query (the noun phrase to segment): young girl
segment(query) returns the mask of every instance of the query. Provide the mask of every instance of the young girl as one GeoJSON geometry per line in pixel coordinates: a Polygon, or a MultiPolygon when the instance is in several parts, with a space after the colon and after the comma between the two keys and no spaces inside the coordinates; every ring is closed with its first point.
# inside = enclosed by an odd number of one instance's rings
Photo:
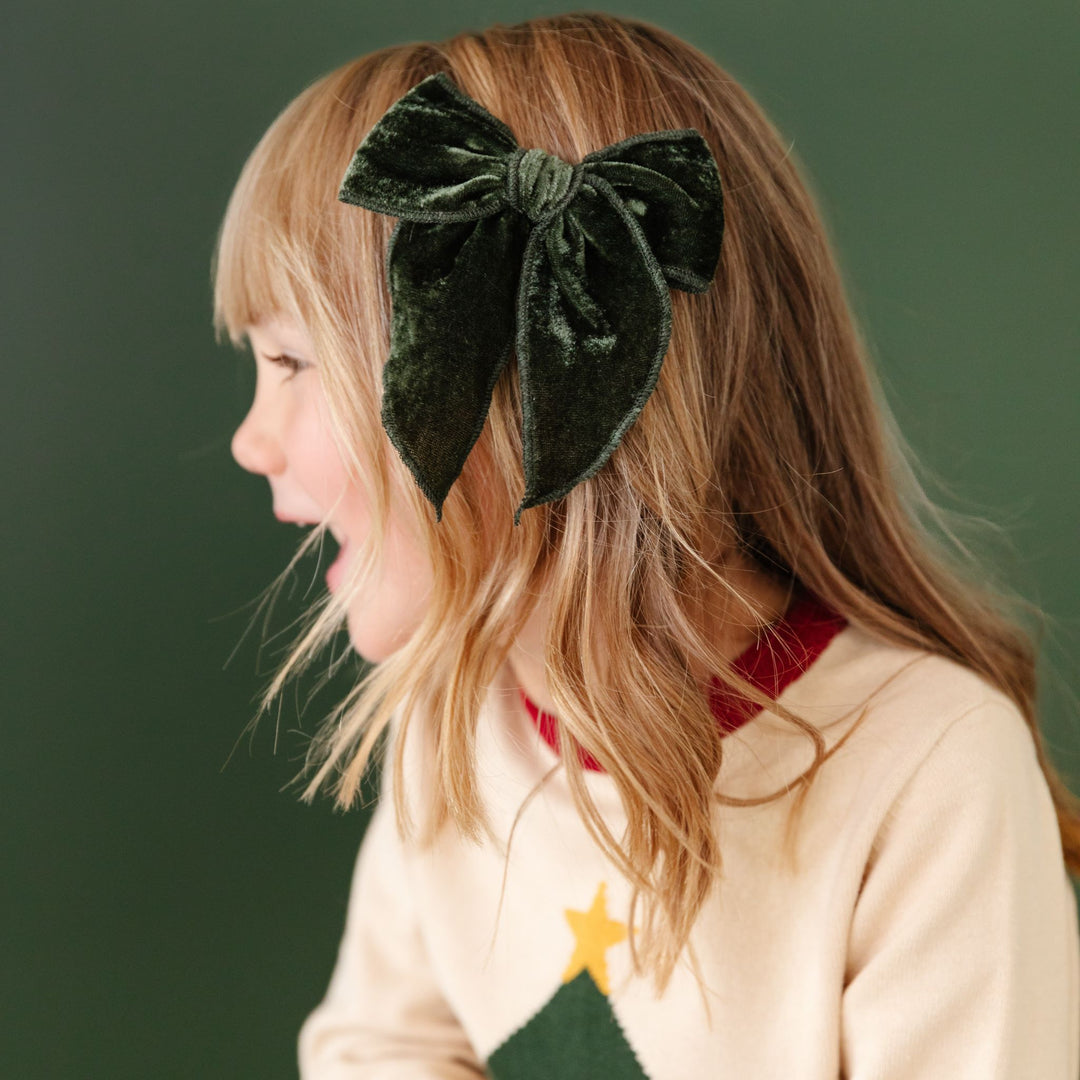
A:
{"type": "Polygon", "coordinates": [[[381,50],[348,64],[309,87],[275,121],[247,162],[228,207],[216,257],[215,323],[256,357],[256,396],[232,443],[239,464],[268,478],[278,519],[314,525],[297,557],[332,533],[341,547],[307,628],[266,694],[266,705],[344,624],[368,671],[312,742],[307,800],[332,779],[338,806],[354,804],[368,763],[383,756],[382,793],[357,860],[343,940],[328,992],[302,1028],[298,1054],[305,1079],[354,1078],[929,1078],[1076,1080],[1080,1063],[1080,945],[1069,873],[1080,871],[1078,804],[1046,759],[1036,720],[1033,647],[977,576],[920,522],[937,513],[916,485],[885,419],[820,221],[787,147],[744,91],[706,56],[653,24],[580,12],[381,50]]]}

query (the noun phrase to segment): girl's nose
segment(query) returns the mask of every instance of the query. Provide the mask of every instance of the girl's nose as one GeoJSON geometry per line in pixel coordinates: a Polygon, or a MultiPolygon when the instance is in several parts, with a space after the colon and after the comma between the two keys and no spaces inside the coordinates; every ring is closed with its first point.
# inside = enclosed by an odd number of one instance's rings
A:
{"type": "Polygon", "coordinates": [[[279,443],[260,421],[253,406],[236,430],[231,441],[231,451],[234,458],[241,467],[250,472],[266,476],[278,474],[284,470],[285,458],[279,443]]]}

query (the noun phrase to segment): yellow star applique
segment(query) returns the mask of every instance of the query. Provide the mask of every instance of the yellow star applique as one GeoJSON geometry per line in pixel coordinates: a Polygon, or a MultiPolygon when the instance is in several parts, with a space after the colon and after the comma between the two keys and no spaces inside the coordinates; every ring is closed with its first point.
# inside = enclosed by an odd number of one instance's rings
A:
{"type": "Polygon", "coordinates": [[[624,940],[627,935],[626,925],[609,918],[606,911],[605,892],[605,883],[600,883],[591,907],[587,912],[565,909],[565,916],[576,939],[575,949],[562,981],[568,983],[583,970],[587,970],[598,988],[605,996],[610,992],[605,954],[606,949],[624,940]]]}

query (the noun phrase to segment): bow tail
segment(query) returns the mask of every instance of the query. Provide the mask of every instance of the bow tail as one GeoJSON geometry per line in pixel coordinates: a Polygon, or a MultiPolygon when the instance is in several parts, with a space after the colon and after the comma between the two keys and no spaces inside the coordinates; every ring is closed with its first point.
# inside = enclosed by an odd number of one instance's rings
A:
{"type": "Polygon", "coordinates": [[[641,229],[607,181],[587,177],[573,200],[545,224],[533,228],[525,250],[518,293],[517,355],[522,389],[525,495],[514,516],[516,526],[523,510],[561,497],[604,465],[654,389],[671,334],[670,289],[641,229]]]}
{"type": "Polygon", "coordinates": [[[392,300],[391,352],[383,369],[382,421],[392,442],[441,520],[443,503],[484,426],[493,388],[513,346],[514,303],[526,233],[520,214],[498,213],[472,221],[423,223],[400,220],[394,228],[387,257],[387,277],[392,300]]]}

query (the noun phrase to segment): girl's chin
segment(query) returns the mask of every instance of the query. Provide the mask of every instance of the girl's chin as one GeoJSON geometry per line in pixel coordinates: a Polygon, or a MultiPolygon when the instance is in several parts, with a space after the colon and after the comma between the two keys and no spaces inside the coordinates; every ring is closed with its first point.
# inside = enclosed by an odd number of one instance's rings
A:
{"type": "Polygon", "coordinates": [[[376,648],[367,647],[363,642],[357,642],[350,632],[350,638],[353,650],[359,657],[363,661],[368,664],[378,664],[384,661],[390,654],[376,648]]]}
{"type": "Polygon", "coordinates": [[[325,575],[325,579],[329,590],[333,593],[339,586],[344,575],[350,546],[347,539],[341,547],[334,561],[328,568],[325,575]]]}
{"type": "Polygon", "coordinates": [[[397,634],[385,632],[390,628],[382,628],[384,632],[380,633],[380,627],[372,625],[372,617],[369,611],[365,616],[350,612],[347,617],[347,630],[352,649],[367,663],[378,664],[393,656],[409,639],[401,637],[400,630],[397,634]]]}
{"type": "Polygon", "coordinates": [[[346,624],[348,635],[352,649],[364,661],[373,665],[385,659],[384,651],[377,640],[372,639],[370,624],[350,611],[346,618],[346,624]]]}

